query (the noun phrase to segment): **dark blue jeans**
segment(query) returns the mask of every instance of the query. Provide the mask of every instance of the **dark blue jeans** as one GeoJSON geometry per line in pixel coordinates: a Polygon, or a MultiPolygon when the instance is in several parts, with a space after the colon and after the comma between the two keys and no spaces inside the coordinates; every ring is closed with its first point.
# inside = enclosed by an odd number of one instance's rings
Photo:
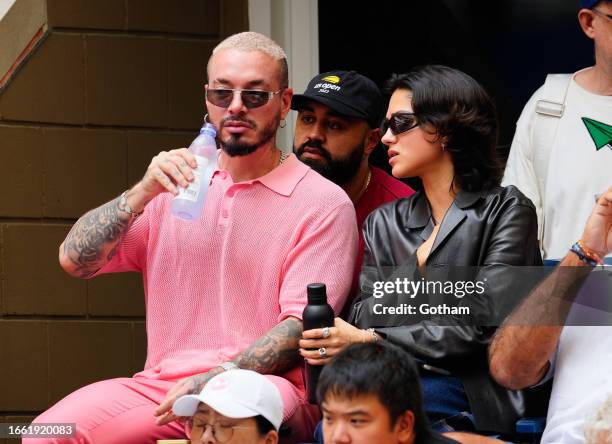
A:
{"type": "Polygon", "coordinates": [[[423,374],[421,378],[423,389],[423,397],[425,410],[432,428],[437,431],[441,432],[454,431],[474,431],[473,418],[468,400],[462,383],[460,379],[452,376],[443,376],[423,374]]]}

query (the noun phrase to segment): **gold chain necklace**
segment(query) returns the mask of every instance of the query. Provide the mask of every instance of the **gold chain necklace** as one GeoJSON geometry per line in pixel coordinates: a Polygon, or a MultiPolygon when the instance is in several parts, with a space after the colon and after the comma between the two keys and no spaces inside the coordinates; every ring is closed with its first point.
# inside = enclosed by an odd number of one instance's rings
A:
{"type": "Polygon", "coordinates": [[[291,153],[288,153],[281,151],[281,154],[279,158],[279,162],[278,164],[279,166],[289,157],[291,153]]]}
{"type": "Polygon", "coordinates": [[[357,198],[354,202],[358,202],[361,198],[367,189],[370,183],[371,177],[371,168],[368,168],[368,174],[366,180],[366,181],[357,198]]]}

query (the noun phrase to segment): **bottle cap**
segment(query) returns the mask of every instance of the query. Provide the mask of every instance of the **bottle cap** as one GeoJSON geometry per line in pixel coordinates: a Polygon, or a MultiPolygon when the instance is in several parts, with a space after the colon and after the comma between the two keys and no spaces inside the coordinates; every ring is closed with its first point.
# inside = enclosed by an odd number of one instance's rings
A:
{"type": "Polygon", "coordinates": [[[200,134],[205,133],[211,135],[212,137],[216,137],[217,132],[216,129],[213,124],[207,122],[202,126],[200,130],[200,134]]]}
{"type": "Polygon", "coordinates": [[[312,283],[307,286],[307,294],[308,304],[317,305],[322,305],[327,303],[326,286],[322,283],[312,283]]]}

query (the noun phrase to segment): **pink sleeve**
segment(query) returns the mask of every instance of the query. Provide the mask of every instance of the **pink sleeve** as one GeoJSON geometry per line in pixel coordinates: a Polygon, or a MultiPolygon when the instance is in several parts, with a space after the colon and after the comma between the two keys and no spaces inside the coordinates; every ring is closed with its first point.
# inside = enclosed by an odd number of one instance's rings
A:
{"type": "Polygon", "coordinates": [[[303,310],[307,302],[306,289],[308,284],[318,282],[326,284],[328,301],[337,315],[341,310],[346,300],[351,286],[354,265],[356,258],[358,234],[354,207],[349,201],[337,207],[318,223],[305,230],[303,235],[287,257],[284,266],[279,301],[280,309],[279,322],[291,316],[301,319],[303,310]]]}
{"type": "Polygon", "coordinates": [[[153,206],[154,202],[151,202],[146,208],[144,213],[134,221],[128,230],[125,236],[117,246],[116,250],[111,260],[91,277],[95,277],[102,274],[131,271],[142,272],[145,266],[146,260],[146,247],[149,235],[150,218],[154,210],[153,206]]]}

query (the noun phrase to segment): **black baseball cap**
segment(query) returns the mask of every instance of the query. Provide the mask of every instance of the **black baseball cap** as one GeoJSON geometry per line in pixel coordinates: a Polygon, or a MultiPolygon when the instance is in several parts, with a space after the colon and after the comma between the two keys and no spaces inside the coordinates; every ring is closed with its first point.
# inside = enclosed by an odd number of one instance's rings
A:
{"type": "Polygon", "coordinates": [[[580,7],[582,8],[591,9],[600,1],[598,0],[580,0],[580,7]]]}
{"type": "Polygon", "coordinates": [[[304,108],[309,101],[315,101],[327,106],[342,115],[365,119],[371,127],[378,127],[382,119],[384,111],[384,99],[377,85],[370,79],[354,71],[341,71],[337,70],[323,73],[316,76],[310,81],[304,93],[293,95],[291,109],[298,111],[304,108]]]}

